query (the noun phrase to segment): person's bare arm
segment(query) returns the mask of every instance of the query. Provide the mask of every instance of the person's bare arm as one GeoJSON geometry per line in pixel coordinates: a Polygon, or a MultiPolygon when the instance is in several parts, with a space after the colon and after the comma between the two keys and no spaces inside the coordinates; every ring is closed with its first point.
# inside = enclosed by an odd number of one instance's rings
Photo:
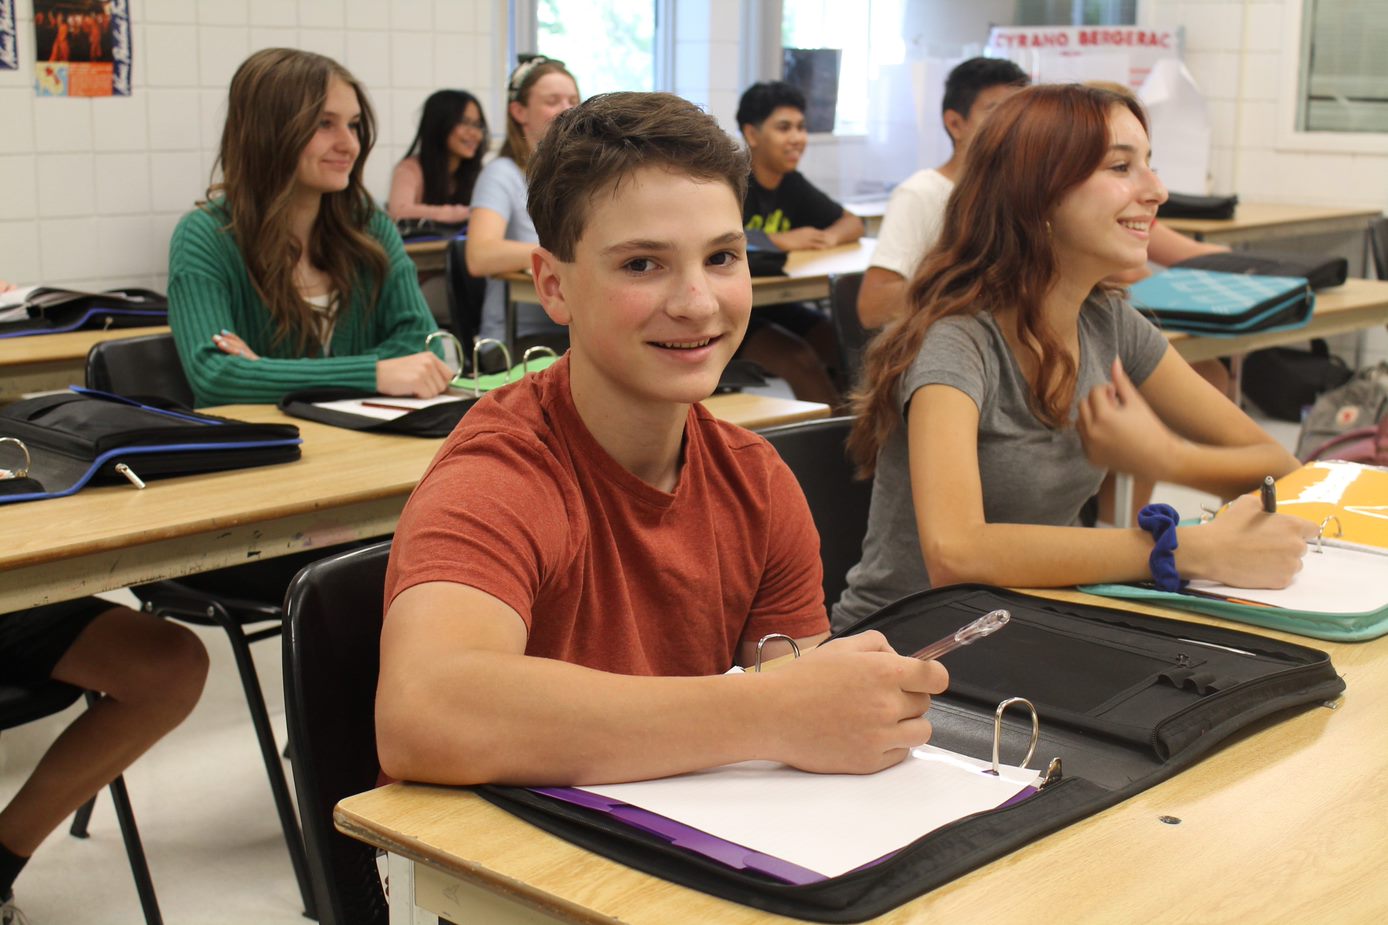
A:
{"type": "Polygon", "coordinates": [[[468,271],[473,277],[492,276],[529,269],[531,262],[531,255],[536,245],[509,240],[505,236],[507,221],[504,216],[488,208],[476,208],[471,211],[465,252],[468,271]]]}
{"type": "Polygon", "coordinates": [[[824,645],[785,667],[759,674],[703,677],[635,677],[606,673],[554,660],[524,655],[527,628],[518,613],[491,595],[463,585],[433,581],[406,589],[392,601],[384,626],[376,710],[378,752],[384,772],[395,778],[442,783],[576,784],[645,779],[754,758],[778,760],[812,771],[867,773],[896,763],[931,734],[929,723],[922,715],[948,679],[941,665],[895,655],[880,634],[870,633],[824,645]]]}
{"type": "Polygon", "coordinates": [[[845,209],[841,216],[824,231],[829,234],[835,246],[855,242],[863,236],[865,228],[861,218],[845,209]]]}
{"type": "Polygon", "coordinates": [[[1198,241],[1172,229],[1159,221],[1151,227],[1148,250],[1148,260],[1165,267],[1173,265],[1194,257],[1212,253],[1228,251],[1228,246],[1198,241]]]}
{"type": "MultiPolygon", "coordinates": [[[[966,394],[947,385],[928,385],[916,392],[908,410],[909,464],[917,526],[925,564],[933,586],[970,581],[1035,588],[1147,579],[1152,538],[1140,529],[1109,529],[992,522],[985,520],[977,454],[978,408],[966,394]]],[[[1176,566],[1183,578],[1208,577],[1245,587],[1284,587],[1299,569],[1313,525],[1292,517],[1262,514],[1255,499],[1245,498],[1243,502],[1208,525],[1179,528],[1176,566]]],[[[1034,485],[1036,491],[1046,491],[1046,485],[1034,485]]]]}
{"type": "Polygon", "coordinates": [[[866,269],[858,296],[857,309],[860,322],[864,328],[870,330],[882,327],[904,312],[907,282],[903,276],[891,270],[873,266],[866,269]]]}
{"type": "Polygon", "coordinates": [[[1280,477],[1298,468],[1298,460],[1185,362],[1173,348],[1168,347],[1161,361],[1139,390],[1115,360],[1111,384],[1095,389],[1080,403],[1078,428],[1090,460],[1100,466],[1148,478],[1185,485],[1227,498],[1252,490],[1266,476],[1280,477]]]}

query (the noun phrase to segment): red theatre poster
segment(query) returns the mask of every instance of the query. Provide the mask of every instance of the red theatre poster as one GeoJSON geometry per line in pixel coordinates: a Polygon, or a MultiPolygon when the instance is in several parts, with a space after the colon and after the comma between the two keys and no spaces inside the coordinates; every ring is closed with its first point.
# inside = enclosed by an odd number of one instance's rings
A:
{"type": "Polygon", "coordinates": [[[131,39],[128,0],[34,0],[35,60],[36,95],[86,97],[131,95],[131,39]]]}

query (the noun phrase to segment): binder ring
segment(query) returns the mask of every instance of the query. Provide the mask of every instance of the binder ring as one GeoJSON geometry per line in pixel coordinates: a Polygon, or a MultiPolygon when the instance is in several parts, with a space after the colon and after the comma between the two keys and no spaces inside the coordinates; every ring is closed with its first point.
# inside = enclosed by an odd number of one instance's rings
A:
{"type": "Polygon", "coordinates": [[[1012,697],[1000,702],[995,710],[992,762],[992,773],[996,775],[1000,774],[1000,754],[1003,716],[1008,707],[1017,704],[1024,705],[1030,713],[1032,728],[1030,741],[1026,755],[1019,766],[1025,768],[1032,758],[1039,740],[1039,717],[1033,704],[1024,697],[1012,697]]]}
{"type": "Polygon", "coordinates": [[[522,375],[528,374],[529,370],[528,365],[533,355],[549,355],[557,360],[559,358],[557,352],[553,349],[547,346],[537,344],[527,348],[523,354],[522,361],[522,375]]]}
{"type": "Polygon", "coordinates": [[[1314,551],[1317,553],[1323,553],[1323,546],[1322,541],[1327,527],[1332,521],[1335,526],[1335,533],[1331,534],[1334,537],[1341,537],[1343,534],[1342,526],[1336,515],[1331,514],[1326,516],[1320,523],[1315,539],[1316,544],[1314,551]]]}
{"type": "Polygon", "coordinates": [[[464,350],[461,341],[451,331],[437,330],[427,335],[425,339],[425,349],[429,349],[433,341],[438,338],[445,338],[453,343],[457,364],[454,373],[455,378],[463,373],[464,350]]]}
{"type": "Polygon", "coordinates": [[[481,349],[486,345],[495,345],[502,351],[505,369],[505,382],[510,383],[510,372],[512,365],[512,357],[509,349],[503,341],[492,338],[478,338],[474,343],[472,356],[473,382],[473,391],[474,397],[480,397],[482,393],[480,386],[481,373],[480,364],[481,349]]]}
{"type": "Polygon", "coordinates": [[[760,673],[762,669],[762,656],[764,646],[770,641],[779,639],[787,641],[791,646],[794,658],[798,659],[801,655],[798,645],[794,639],[788,635],[780,633],[771,633],[758,640],[754,668],[755,673],[760,673]]]}
{"type": "Polygon", "coordinates": [[[31,456],[26,444],[19,438],[4,436],[0,438],[0,445],[11,444],[18,446],[24,457],[24,463],[22,468],[14,470],[9,470],[7,474],[0,477],[11,478],[26,478],[32,465],[31,456]]]}

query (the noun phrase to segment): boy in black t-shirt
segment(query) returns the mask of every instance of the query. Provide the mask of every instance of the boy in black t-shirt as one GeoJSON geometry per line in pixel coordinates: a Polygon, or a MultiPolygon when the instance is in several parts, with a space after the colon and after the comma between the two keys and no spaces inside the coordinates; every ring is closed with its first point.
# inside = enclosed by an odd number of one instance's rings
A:
{"type": "MultiPolygon", "coordinates": [[[[814,186],[796,169],[807,142],[804,95],[796,88],[781,81],[757,83],[743,93],[736,116],[751,156],[752,170],[743,206],[743,225],[749,230],[761,230],[782,250],[823,249],[855,241],[864,234],[861,220],[814,186]]],[[[837,405],[842,401],[833,377],[838,361],[837,341],[828,318],[806,305],[794,304],[758,308],[754,311],[738,357],[755,362],[789,383],[797,398],[837,405]]]]}

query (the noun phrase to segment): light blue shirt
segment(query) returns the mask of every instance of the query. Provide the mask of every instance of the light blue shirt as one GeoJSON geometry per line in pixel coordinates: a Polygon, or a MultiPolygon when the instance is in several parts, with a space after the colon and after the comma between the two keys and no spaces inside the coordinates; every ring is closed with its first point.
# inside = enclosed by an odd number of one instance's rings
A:
{"type": "MultiPolygon", "coordinates": [[[[506,220],[505,239],[532,244],[538,243],[538,236],[527,210],[527,186],[524,174],[511,158],[498,157],[484,167],[475,185],[471,205],[472,209],[485,208],[497,213],[506,220]]],[[[479,336],[505,341],[505,283],[488,278],[479,336]]],[[[538,304],[517,303],[517,336],[562,332],[563,328],[553,323],[538,304]]]]}

